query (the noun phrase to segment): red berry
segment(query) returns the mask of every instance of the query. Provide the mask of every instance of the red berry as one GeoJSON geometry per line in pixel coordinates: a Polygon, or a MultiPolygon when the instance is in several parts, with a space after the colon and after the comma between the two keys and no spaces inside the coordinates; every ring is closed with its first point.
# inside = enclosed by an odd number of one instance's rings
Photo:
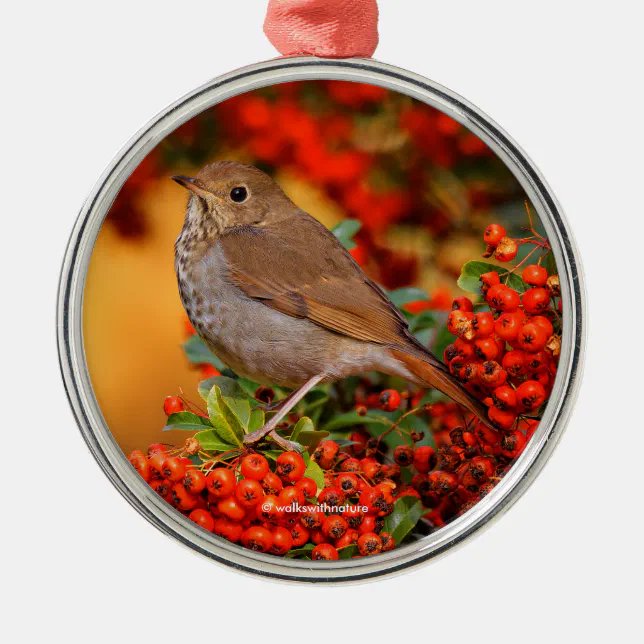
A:
{"type": "Polygon", "coordinates": [[[220,499],[228,497],[235,491],[236,481],[234,473],[230,470],[226,468],[218,468],[208,474],[206,478],[206,487],[209,493],[217,499],[220,499]]]}
{"type": "Polygon", "coordinates": [[[235,491],[235,497],[240,504],[245,508],[249,508],[258,504],[264,496],[264,492],[260,483],[253,479],[244,479],[238,482],[235,491]]]}
{"type": "Polygon", "coordinates": [[[259,502],[256,506],[256,515],[259,520],[274,523],[280,520],[283,516],[284,512],[282,504],[277,496],[269,495],[263,497],[260,504],[259,502]]]}
{"type": "Polygon", "coordinates": [[[453,301],[452,306],[452,310],[459,310],[463,311],[472,312],[473,310],[473,304],[471,300],[467,297],[459,296],[453,301]]]}
{"type": "Polygon", "coordinates": [[[339,539],[335,541],[334,545],[338,550],[342,548],[347,547],[352,545],[356,545],[360,534],[357,530],[353,529],[348,529],[344,535],[339,539]]]}
{"type": "Polygon", "coordinates": [[[530,322],[537,325],[542,327],[546,333],[546,336],[549,338],[554,334],[554,329],[552,324],[549,319],[545,317],[540,315],[530,317],[530,322]]]}
{"type": "Polygon", "coordinates": [[[495,248],[498,245],[502,238],[506,237],[506,231],[501,225],[497,224],[490,224],[485,230],[483,236],[485,243],[495,248]]]}
{"type": "Polygon", "coordinates": [[[516,338],[521,328],[525,322],[525,317],[523,313],[518,311],[512,312],[502,313],[496,321],[494,327],[495,332],[503,341],[512,343],[516,338]]]}
{"type": "Polygon", "coordinates": [[[313,454],[313,460],[317,462],[323,469],[330,469],[334,464],[340,448],[336,442],[332,440],[325,440],[320,443],[313,454]]]}
{"type": "Polygon", "coordinates": [[[341,490],[345,497],[351,497],[357,495],[359,478],[354,473],[341,473],[335,480],[335,485],[341,490]]]}
{"type": "Polygon", "coordinates": [[[307,543],[309,539],[310,533],[305,527],[298,523],[295,523],[291,528],[292,546],[298,548],[302,546],[307,543]]]}
{"type": "Polygon", "coordinates": [[[237,522],[232,521],[225,517],[222,517],[215,520],[214,533],[226,539],[231,542],[236,543],[240,540],[243,532],[243,526],[237,522]]]}
{"type": "Polygon", "coordinates": [[[476,356],[477,359],[483,361],[496,360],[499,353],[499,346],[494,338],[486,337],[485,338],[477,339],[474,344],[476,356]]]}
{"type": "Polygon", "coordinates": [[[534,380],[528,380],[517,387],[516,396],[519,403],[527,410],[536,410],[543,404],[547,396],[545,389],[540,383],[534,380]]]}
{"type": "Polygon", "coordinates": [[[243,505],[237,500],[235,496],[229,496],[229,497],[219,500],[216,505],[217,511],[221,514],[234,521],[240,521],[244,519],[246,515],[246,511],[243,505]]]}
{"type": "Polygon", "coordinates": [[[479,380],[484,384],[490,387],[498,387],[505,383],[507,376],[507,372],[495,361],[487,361],[479,366],[479,380]]]}
{"type": "Polygon", "coordinates": [[[379,554],[382,550],[382,539],[376,534],[370,531],[370,533],[362,533],[358,539],[358,547],[360,554],[364,556],[368,555],[379,554]]]}
{"type": "Polygon", "coordinates": [[[184,478],[186,471],[186,466],[178,457],[167,457],[163,463],[161,473],[164,478],[173,482],[179,482],[184,478]]]}
{"type": "Polygon", "coordinates": [[[171,493],[172,483],[164,479],[153,479],[150,483],[151,488],[167,501],[171,503],[172,501],[171,493]]]}
{"type": "Polygon", "coordinates": [[[345,494],[337,487],[331,486],[323,489],[318,496],[318,503],[327,505],[333,507],[341,506],[345,501],[345,494]]]}
{"type": "Polygon", "coordinates": [[[476,338],[485,338],[489,336],[494,332],[495,326],[495,322],[494,318],[490,312],[480,312],[475,314],[474,318],[472,321],[472,325],[476,333],[476,338]]]}
{"type": "Polygon", "coordinates": [[[519,332],[517,338],[517,342],[520,348],[529,353],[535,353],[543,349],[548,339],[546,332],[543,327],[535,323],[529,322],[522,327],[519,332]]]}
{"type": "Polygon", "coordinates": [[[202,492],[206,486],[206,477],[200,470],[192,469],[188,469],[184,477],[183,483],[187,490],[191,493],[196,495],[202,492]]]}
{"type": "Polygon", "coordinates": [[[482,284],[482,291],[484,295],[486,294],[491,287],[500,284],[500,277],[497,271],[492,271],[487,273],[483,274],[479,278],[482,284]]]}
{"type": "Polygon", "coordinates": [[[382,544],[382,552],[390,551],[394,549],[396,544],[395,540],[389,533],[385,532],[381,532],[379,536],[381,540],[382,544]]]}
{"type": "Polygon", "coordinates": [[[277,475],[284,480],[293,483],[301,479],[304,474],[306,467],[304,460],[297,452],[285,452],[279,455],[276,462],[276,471],[277,475]]]}
{"type": "Polygon", "coordinates": [[[167,447],[161,443],[154,443],[149,446],[148,451],[148,456],[152,456],[153,454],[161,452],[162,453],[167,453],[167,447]]]}
{"type": "Polygon", "coordinates": [[[128,456],[128,460],[146,482],[150,481],[152,474],[152,469],[146,455],[140,450],[135,450],[128,456]]]}
{"type": "Polygon", "coordinates": [[[449,332],[466,340],[472,340],[475,336],[475,332],[472,323],[474,316],[474,314],[470,312],[459,310],[453,310],[448,316],[446,325],[449,332]]]}
{"type": "Polygon", "coordinates": [[[525,267],[522,273],[522,278],[525,283],[531,286],[535,286],[540,287],[545,286],[548,276],[547,270],[541,266],[532,264],[525,267]]]}
{"type": "Polygon", "coordinates": [[[550,365],[550,359],[549,354],[545,351],[542,350],[534,353],[527,354],[526,359],[526,365],[529,372],[538,372],[548,370],[550,365]]]}
{"type": "Polygon", "coordinates": [[[516,412],[509,410],[504,410],[492,405],[488,410],[488,417],[493,425],[498,428],[504,430],[508,430],[512,428],[516,420],[517,416],[516,412]]]}
{"type": "Polygon", "coordinates": [[[340,516],[336,515],[331,515],[324,520],[321,528],[323,533],[327,538],[335,540],[341,538],[346,532],[349,526],[346,520],[340,516]]]}
{"type": "Polygon", "coordinates": [[[169,416],[171,414],[180,412],[185,410],[185,405],[181,399],[177,397],[173,396],[167,396],[164,401],[164,410],[165,414],[169,416]]]}
{"type": "Polygon", "coordinates": [[[242,475],[246,478],[252,479],[260,481],[266,476],[269,471],[269,464],[265,457],[259,454],[251,454],[242,459],[240,470],[242,475]]]}
{"type": "Polygon", "coordinates": [[[260,482],[262,486],[263,490],[266,495],[278,495],[283,488],[283,484],[280,478],[274,473],[269,471],[260,482]]]}
{"type": "Polygon", "coordinates": [[[495,250],[494,255],[497,260],[501,262],[508,262],[514,259],[518,252],[518,244],[514,239],[507,237],[503,237],[499,242],[495,250]]]}
{"type": "Polygon", "coordinates": [[[346,507],[342,513],[342,517],[346,520],[350,528],[357,529],[362,523],[365,517],[364,513],[359,505],[352,505],[347,507],[346,507]]]}
{"type": "Polygon", "coordinates": [[[301,490],[305,498],[314,498],[317,492],[317,485],[313,479],[306,477],[300,479],[295,485],[295,487],[301,490]]]}
{"type": "Polygon", "coordinates": [[[249,549],[260,552],[266,552],[272,547],[273,541],[272,533],[267,529],[261,526],[251,526],[242,533],[241,538],[242,544],[249,549]]]}
{"type": "Polygon", "coordinates": [[[175,483],[171,492],[174,505],[180,510],[187,511],[194,509],[197,504],[198,497],[189,493],[183,485],[182,483],[175,483]]]}
{"type": "Polygon", "coordinates": [[[521,454],[527,443],[527,439],[522,432],[518,430],[515,430],[504,435],[501,440],[500,446],[503,455],[509,458],[515,458],[521,454]]]}
{"type": "Polygon", "coordinates": [[[285,555],[293,546],[293,538],[290,531],[283,527],[275,527],[272,532],[272,544],[268,551],[272,554],[279,555],[285,555]]]}
{"type": "Polygon", "coordinates": [[[550,301],[550,294],[548,290],[540,287],[536,287],[528,290],[523,294],[522,299],[523,308],[527,313],[534,314],[538,314],[548,309],[550,301]]]}
{"type": "Polygon", "coordinates": [[[320,528],[325,517],[325,514],[319,506],[307,506],[306,509],[301,512],[299,518],[302,525],[309,530],[314,530],[320,528]]]}
{"type": "Polygon", "coordinates": [[[495,388],[492,396],[495,406],[502,410],[513,409],[517,403],[517,399],[515,391],[512,387],[505,385],[495,388]]]}
{"type": "Polygon", "coordinates": [[[501,284],[497,284],[489,289],[486,295],[486,300],[491,307],[504,312],[513,311],[517,310],[521,302],[520,298],[517,292],[505,285],[501,284]]]}
{"type": "Polygon", "coordinates": [[[295,486],[287,486],[279,493],[278,498],[280,507],[285,508],[291,507],[291,512],[297,511],[298,506],[303,506],[306,500],[302,489],[295,486]]]}
{"type": "Polygon", "coordinates": [[[311,558],[313,561],[324,560],[339,560],[339,553],[335,547],[327,543],[321,543],[314,548],[311,553],[311,558]]]}
{"type": "Polygon", "coordinates": [[[413,460],[413,465],[417,472],[426,474],[434,468],[437,463],[437,459],[435,451],[431,446],[421,446],[414,449],[413,460]]]}
{"type": "Polygon", "coordinates": [[[414,452],[413,448],[405,445],[400,445],[395,448],[393,454],[394,462],[402,467],[407,467],[411,465],[413,461],[414,457],[414,452]]]}
{"type": "Polygon", "coordinates": [[[527,355],[522,351],[518,350],[514,350],[507,353],[502,360],[502,367],[512,377],[516,378],[525,375],[527,372],[527,355]]]}
{"type": "Polygon", "coordinates": [[[190,514],[188,518],[198,524],[201,527],[209,532],[213,532],[215,525],[215,521],[211,513],[206,510],[200,509],[194,509],[190,514]]]}
{"type": "Polygon", "coordinates": [[[400,407],[401,401],[401,397],[399,392],[393,389],[387,389],[381,392],[379,399],[380,408],[387,412],[391,412],[396,411],[400,407]]]}

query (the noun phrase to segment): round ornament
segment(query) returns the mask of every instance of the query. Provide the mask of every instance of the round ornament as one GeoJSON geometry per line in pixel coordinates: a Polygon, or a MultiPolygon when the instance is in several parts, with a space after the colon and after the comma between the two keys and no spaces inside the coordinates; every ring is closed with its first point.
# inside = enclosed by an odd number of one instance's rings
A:
{"type": "Polygon", "coordinates": [[[59,295],[58,336],[63,377],[79,428],[97,461],[123,496],[158,529],[214,560],[253,574],[304,582],[358,581],[396,573],[431,559],[480,530],[512,505],[538,475],[564,430],[578,386],[584,339],[582,282],[576,250],[561,210],[542,176],[516,144],[480,110],[452,92],[420,76],[369,58],[377,45],[376,2],[271,1],[264,30],[284,57],[247,67],[215,79],[171,105],[134,136],[101,177],[81,209],[64,261],[59,295]]]}

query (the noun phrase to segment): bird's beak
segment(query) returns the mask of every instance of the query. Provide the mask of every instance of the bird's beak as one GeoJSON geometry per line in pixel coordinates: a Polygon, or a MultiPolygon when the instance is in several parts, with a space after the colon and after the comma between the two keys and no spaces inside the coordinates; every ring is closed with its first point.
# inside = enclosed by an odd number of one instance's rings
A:
{"type": "Polygon", "coordinates": [[[180,185],[200,197],[204,198],[208,195],[213,196],[211,192],[205,189],[199,180],[197,179],[182,175],[173,175],[171,178],[180,185]]]}

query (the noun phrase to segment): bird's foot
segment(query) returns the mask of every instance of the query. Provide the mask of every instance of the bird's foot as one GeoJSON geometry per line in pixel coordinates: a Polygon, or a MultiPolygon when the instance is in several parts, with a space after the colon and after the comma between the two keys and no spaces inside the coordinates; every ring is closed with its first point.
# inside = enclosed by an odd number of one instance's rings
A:
{"type": "Polygon", "coordinates": [[[263,439],[268,437],[283,449],[286,451],[292,451],[301,452],[301,446],[280,436],[268,422],[265,426],[255,431],[245,435],[243,441],[245,447],[253,447],[263,439]]]}

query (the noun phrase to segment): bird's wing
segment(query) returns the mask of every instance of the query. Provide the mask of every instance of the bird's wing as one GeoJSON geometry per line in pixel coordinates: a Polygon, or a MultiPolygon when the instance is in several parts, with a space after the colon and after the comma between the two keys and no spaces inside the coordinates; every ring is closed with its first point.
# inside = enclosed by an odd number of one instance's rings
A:
{"type": "Polygon", "coordinates": [[[250,297],[261,301],[267,306],[293,317],[304,318],[335,332],[361,340],[392,346],[403,346],[408,343],[407,322],[376,284],[369,279],[331,232],[305,213],[301,212],[294,216],[266,227],[243,227],[228,229],[220,240],[228,265],[229,279],[250,297]]]}

